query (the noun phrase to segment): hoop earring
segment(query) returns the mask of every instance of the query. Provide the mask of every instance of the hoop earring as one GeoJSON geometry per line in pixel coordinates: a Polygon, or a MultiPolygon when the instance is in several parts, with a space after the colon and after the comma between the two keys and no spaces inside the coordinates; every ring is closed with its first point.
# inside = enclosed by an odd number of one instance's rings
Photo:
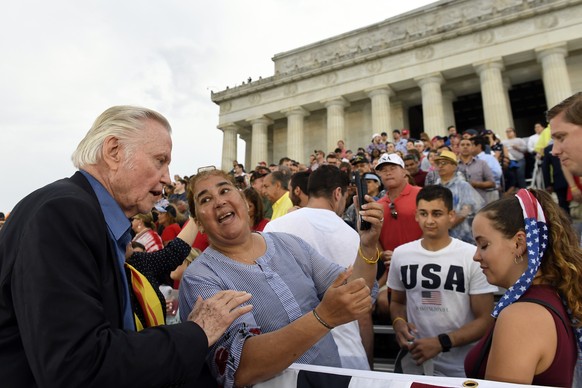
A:
{"type": "Polygon", "coordinates": [[[519,255],[514,257],[514,262],[515,264],[519,264],[523,262],[523,255],[521,254],[519,255]]]}

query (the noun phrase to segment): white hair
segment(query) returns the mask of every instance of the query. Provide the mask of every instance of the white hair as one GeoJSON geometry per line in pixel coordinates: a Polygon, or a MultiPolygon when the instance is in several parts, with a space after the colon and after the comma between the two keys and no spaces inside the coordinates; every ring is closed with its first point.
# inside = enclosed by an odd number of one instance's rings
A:
{"type": "Polygon", "coordinates": [[[74,165],[77,169],[81,169],[86,165],[94,165],[101,159],[101,153],[105,139],[110,136],[115,136],[124,145],[126,160],[131,163],[131,157],[138,143],[146,120],[155,120],[166,128],[171,134],[171,127],[167,119],[157,112],[146,108],[131,106],[114,106],[103,112],[95,121],[90,129],[74,151],[71,158],[74,165]]]}

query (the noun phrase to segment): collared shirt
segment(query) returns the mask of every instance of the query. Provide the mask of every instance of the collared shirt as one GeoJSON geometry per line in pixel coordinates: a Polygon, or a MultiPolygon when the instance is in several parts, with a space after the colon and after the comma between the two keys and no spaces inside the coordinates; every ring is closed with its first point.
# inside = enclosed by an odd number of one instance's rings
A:
{"type": "Polygon", "coordinates": [[[272,215],[271,220],[273,220],[286,214],[287,214],[288,210],[293,207],[293,204],[289,197],[289,193],[287,190],[284,195],[283,195],[274,203],[272,207],[273,211],[272,215]]]}
{"type": "Polygon", "coordinates": [[[123,212],[119,205],[101,183],[86,171],[79,170],[88,180],[96,195],[104,215],[105,220],[108,227],[109,238],[113,242],[118,260],[122,281],[123,303],[123,327],[127,330],[135,330],[135,323],[130,302],[129,287],[124,265],[125,263],[125,253],[127,244],[131,242],[131,236],[130,231],[131,223],[123,212]]]}
{"type": "Polygon", "coordinates": [[[494,176],[497,188],[501,186],[501,181],[502,171],[501,166],[499,162],[493,155],[487,154],[483,151],[474,157],[479,160],[484,160],[490,168],[494,176]]]}
{"type": "MultiPolygon", "coordinates": [[[[489,181],[495,183],[495,179],[493,173],[490,168],[485,161],[476,159],[477,158],[472,157],[468,163],[465,163],[459,158],[458,169],[464,176],[467,182],[484,182],[489,181]]],[[[474,188],[482,196],[484,200],[487,200],[487,189],[474,188]]]]}
{"type": "MultiPolygon", "coordinates": [[[[211,247],[207,248],[185,271],[181,283],[179,300],[181,319],[185,320],[192,309],[199,295],[206,299],[223,290],[239,290],[249,292],[253,297],[248,303],[253,305],[253,310],[236,319],[214,345],[210,348],[207,363],[212,373],[222,387],[230,387],[234,386],[234,377],[242,357],[243,348],[246,339],[252,336],[274,331],[286,326],[314,309],[321,301],[325,292],[344,268],[320,255],[317,251],[302,239],[287,233],[263,233],[267,249],[263,256],[256,259],[253,265],[244,264],[229,258],[211,247]]],[[[331,331],[324,336],[302,355],[297,354],[296,363],[340,367],[341,361],[331,331]]]]}
{"type": "Polygon", "coordinates": [[[443,184],[439,176],[437,184],[441,185],[450,189],[453,195],[453,208],[458,215],[464,215],[465,219],[460,224],[449,230],[450,236],[475,245],[475,241],[472,235],[471,226],[474,216],[484,206],[484,200],[481,196],[469,183],[465,181],[463,177],[456,174],[450,181],[443,184]]]}

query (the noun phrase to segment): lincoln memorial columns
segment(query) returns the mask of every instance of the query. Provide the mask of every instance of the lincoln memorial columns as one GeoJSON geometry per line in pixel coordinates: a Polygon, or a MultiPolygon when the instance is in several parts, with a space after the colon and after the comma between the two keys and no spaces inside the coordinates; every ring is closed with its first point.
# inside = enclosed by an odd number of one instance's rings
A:
{"type": "Polygon", "coordinates": [[[424,123],[424,131],[429,134],[430,138],[436,135],[441,135],[445,132],[446,128],[443,105],[443,98],[441,89],[441,85],[444,81],[442,75],[439,73],[432,73],[432,74],[419,78],[415,78],[415,80],[421,88],[422,94],[423,119],[424,123]]]}
{"type": "Polygon", "coordinates": [[[248,120],[252,125],[252,149],[251,166],[253,167],[257,165],[260,161],[268,161],[268,146],[267,129],[268,125],[272,123],[272,120],[265,116],[261,116],[253,119],[248,120]]]}
{"type": "Polygon", "coordinates": [[[223,143],[222,150],[221,169],[228,171],[232,168],[232,162],[237,159],[237,134],[238,126],[232,123],[227,123],[218,127],[223,131],[223,143]]]}
{"type": "Polygon", "coordinates": [[[504,84],[501,71],[505,68],[500,58],[476,63],[473,65],[480,78],[482,99],[484,112],[485,127],[494,131],[504,137],[505,131],[508,127],[513,127],[513,123],[509,101],[507,94],[507,88],[504,84]]]}
{"type": "Polygon", "coordinates": [[[337,146],[337,141],[341,139],[345,141],[345,127],[344,108],[349,106],[349,102],[342,97],[338,97],[329,99],[322,102],[327,109],[327,133],[326,152],[334,150],[337,146]]]}
{"type": "Polygon", "coordinates": [[[296,106],[282,111],[287,117],[288,122],[287,131],[287,157],[297,161],[305,161],[304,136],[304,117],[309,116],[309,111],[299,106],[296,106]]]}
{"type": "Polygon", "coordinates": [[[373,89],[369,89],[365,91],[371,100],[372,120],[372,133],[380,133],[385,132],[391,135],[392,130],[391,121],[390,96],[394,95],[393,91],[388,87],[381,87],[373,89]]]}
{"type": "Polygon", "coordinates": [[[555,105],[573,94],[566,64],[565,58],[568,52],[565,44],[558,44],[536,49],[537,58],[542,66],[542,75],[548,110],[555,105]]]}

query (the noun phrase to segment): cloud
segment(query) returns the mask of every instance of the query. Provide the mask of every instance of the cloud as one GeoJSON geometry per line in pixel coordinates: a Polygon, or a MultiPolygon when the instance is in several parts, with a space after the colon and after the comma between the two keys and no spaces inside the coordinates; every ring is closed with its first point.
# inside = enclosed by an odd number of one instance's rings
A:
{"type": "Polygon", "coordinates": [[[365,26],[429,2],[425,0],[408,1],[404,4],[382,0],[347,1],[305,0],[257,0],[250,2],[232,0],[168,1],[107,0],[67,1],[20,0],[3,4],[3,21],[0,25],[0,50],[3,54],[0,64],[0,143],[2,147],[0,154],[0,211],[8,211],[26,194],[43,185],[72,173],[71,154],[98,115],[112,105],[129,104],[145,106],[160,111],[172,124],[174,145],[171,172],[189,176],[200,166],[212,164],[220,166],[223,133],[218,130],[218,107],[210,99],[210,90],[219,91],[252,78],[272,76],[274,72],[272,58],[275,54],[365,26]]]}

